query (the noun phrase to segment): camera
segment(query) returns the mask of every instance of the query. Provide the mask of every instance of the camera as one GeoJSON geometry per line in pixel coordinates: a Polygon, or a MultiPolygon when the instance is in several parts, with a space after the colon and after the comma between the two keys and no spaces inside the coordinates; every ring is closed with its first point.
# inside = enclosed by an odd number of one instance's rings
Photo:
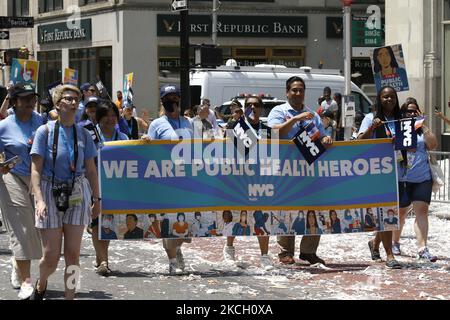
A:
{"type": "Polygon", "coordinates": [[[53,194],[55,201],[56,206],[59,211],[65,212],[69,207],[69,198],[71,194],[72,190],[69,184],[65,183],[58,183],[53,186],[52,189],[53,194]]]}

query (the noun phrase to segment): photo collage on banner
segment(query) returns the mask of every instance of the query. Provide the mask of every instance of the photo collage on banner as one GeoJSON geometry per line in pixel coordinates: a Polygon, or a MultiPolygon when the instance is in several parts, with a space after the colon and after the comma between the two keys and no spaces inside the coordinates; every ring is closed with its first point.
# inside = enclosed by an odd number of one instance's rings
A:
{"type": "Polygon", "coordinates": [[[294,211],[240,210],[234,210],[157,214],[107,214],[101,215],[101,240],[147,240],[165,238],[214,237],[219,236],[245,236],[323,234],[333,234],[393,230],[398,229],[399,220],[397,207],[370,207],[372,208],[335,210],[300,210],[294,211]]]}

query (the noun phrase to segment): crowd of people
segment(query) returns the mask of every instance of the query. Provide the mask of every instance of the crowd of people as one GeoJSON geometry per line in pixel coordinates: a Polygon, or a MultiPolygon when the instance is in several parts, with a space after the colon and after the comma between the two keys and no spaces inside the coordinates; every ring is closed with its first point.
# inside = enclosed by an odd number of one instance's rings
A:
{"type": "MultiPolygon", "coordinates": [[[[194,125],[200,128],[204,138],[225,137],[225,130],[244,117],[261,138],[270,138],[270,131],[278,130],[281,139],[292,139],[303,125],[313,123],[320,133],[320,140],[325,147],[330,147],[334,141],[343,140],[341,95],[326,87],[316,106],[304,106],[307,85],[301,77],[292,77],[286,81],[286,103],[276,106],[271,110],[266,124],[260,119],[263,106],[261,96],[247,96],[243,105],[237,100],[232,101],[229,115],[222,115],[219,108],[212,108],[208,99],[203,99],[201,104],[181,113],[179,88],[173,84],[161,87],[159,117],[149,122],[148,115],[139,118],[132,103],[124,104],[121,91],[117,92],[117,100],[101,99],[95,85],[87,83],[78,88],[72,85],[62,85],[56,88],[49,100],[39,100],[34,88],[21,82],[10,87],[0,109],[0,150],[6,160],[17,156],[21,162],[0,167],[0,204],[3,221],[8,232],[13,255],[11,281],[12,287],[19,290],[18,299],[43,300],[49,276],[54,273],[63,251],[66,268],[78,266],[82,236],[86,228],[91,233],[96,255],[95,264],[98,275],[106,276],[111,273],[108,261],[109,240],[99,240],[99,218],[101,207],[96,157],[106,141],[143,139],[155,140],[188,139],[193,137],[194,125]],[[39,260],[39,278],[33,283],[30,272],[32,260],[39,260]],[[54,105],[50,111],[48,105],[54,105]]],[[[416,215],[414,228],[417,236],[419,258],[434,262],[438,258],[429,252],[427,245],[428,233],[428,208],[431,198],[431,174],[426,151],[437,148],[436,136],[424,124],[418,131],[418,148],[399,153],[398,173],[400,230],[376,232],[375,238],[367,243],[373,260],[381,260],[379,246],[383,244],[386,254],[386,268],[402,268],[395,256],[401,254],[400,237],[408,209],[412,207],[416,215]]],[[[401,106],[396,91],[391,87],[383,87],[378,93],[373,112],[356,122],[361,126],[354,129],[353,139],[394,138],[395,126],[389,121],[420,116],[422,112],[416,100],[409,97],[401,106]]],[[[186,231],[185,215],[179,213],[173,232],[182,236],[177,239],[163,239],[163,246],[167,254],[170,274],[175,274],[177,269],[186,269],[181,245],[191,242],[186,231]]],[[[317,254],[320,238],[316,215],[308,212],[306,218],[306,234],[301,241],[299,258],[312,264],[327,264],[317,254]]],[[[279,262],[286,265],[295,263],[295,236],[278,236],[279,262]]],[[[267,270],[274,268],[269,254],[269,237],[262,224],[256,226],[261,254],[261,265],[267,270]]],[[[241,210],[240,222],[233,225],[232,234],[247,235],[247,211],[241,210]]],[[[228,236],[223,251],[224,260],[235,262],[234,236],[228,236]]],[[[138,231],[144,235],[144,230],[136,228],[137,216],[129,213],[126,220],[131,232],[124,238],[133,238],[138,231]]],[[[158,223],[152,223],[145,232],[146,236],[160,237],[165,228],[158,223]]],[[[335,211],[330,210],[330,228],[340,230],[340,223],[335,211]]],[[[367,208],[366,230],[375,230],[374,216],[367,208]]],[[[66,281],[65,297],[73,300],[76,290],[68,286],[66,281]]],[[[115,239],[117,235],[102,230],[103,239],[115,239]]],[[[225,223],[232,220],[231,211],[225,210],[223,216],[225,223]]],[[[264,221],[263,212],[255,213],[255,221],[264,221]]],[[[115,217],[109,216],[104,221],[106,226],[115,217]]],[[[440,112],[436,115],[448,121],[440,112]]],[[[70,274],[65,271],[64,280],[70,274]]]]}

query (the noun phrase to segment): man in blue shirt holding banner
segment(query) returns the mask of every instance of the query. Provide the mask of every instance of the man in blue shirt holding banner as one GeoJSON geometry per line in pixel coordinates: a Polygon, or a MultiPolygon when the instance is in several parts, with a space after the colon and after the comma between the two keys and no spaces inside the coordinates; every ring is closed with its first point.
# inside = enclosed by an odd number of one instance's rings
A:
{"type": "MultiPolygon", "coordinates": [[[[288,101],[287,103],[274,107],[271,111],[268,117],[268,126],[274,129],[279,129],[280,139],[293,139],[299,131],[312,123],[320,133],[319,139],[322,144],[327,145],[331,145],[333,141],[330,136],[326,136],[319,115],[304,105],[305,91],[306,87],[303,79],[297,76],[289,78],[286,82],[286,94],[288,101]]],[[[320,235],[311,236],[303,237],[300,246],[300,259],[305,260],[312,264],[320,263],[325,264],[324,260],[315,255],[320,241],[320,235]]],[[[279,257],[280,262],[284,264],[294,264],[295,240],[295,236],[278,236],[277,240],[281,250],[279,257]]]]}

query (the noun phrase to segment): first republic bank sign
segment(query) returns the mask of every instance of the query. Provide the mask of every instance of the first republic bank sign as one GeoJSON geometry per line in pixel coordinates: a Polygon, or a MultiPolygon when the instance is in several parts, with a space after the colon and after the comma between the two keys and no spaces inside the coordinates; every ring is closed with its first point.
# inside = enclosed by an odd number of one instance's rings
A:
{"type": "MultiPolygon", "coordinates": [[[[299,38],[307,38],[308,34],[308,18],[304,16],[225,16],[218,16],[217,30],[220,37],[276,37],[299,38]]],[[[178,15],[165,15],[161,14],[157,16],[157,22],[158,26],[157,31],[158,36],[179,36],[181,28],[180,20],[178,15]]],[[[189,15],[190,36],[210,36],[212,31],[212,23],[211,16],[207,15],[189,15]]]]}

